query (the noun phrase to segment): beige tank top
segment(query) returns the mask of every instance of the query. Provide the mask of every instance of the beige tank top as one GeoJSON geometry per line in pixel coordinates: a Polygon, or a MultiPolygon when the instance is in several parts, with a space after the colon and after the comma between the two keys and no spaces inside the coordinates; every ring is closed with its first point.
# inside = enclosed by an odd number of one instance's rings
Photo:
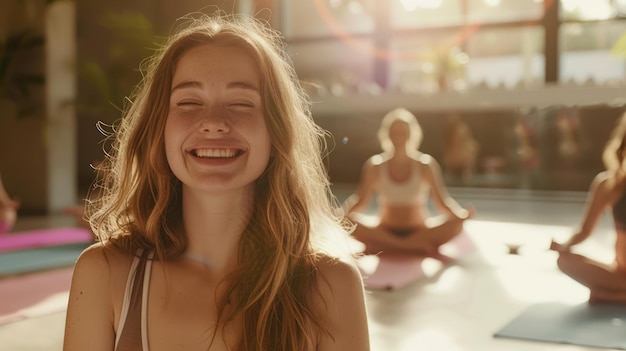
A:
{"type": "Polygon", "coordinates": [[[129,271],[120,318],[118,325],[115,346],[115,351],[149,351],[147,337],[147,305],[153,254],[143,250],[139,250],[134,258],[129,271]]]}

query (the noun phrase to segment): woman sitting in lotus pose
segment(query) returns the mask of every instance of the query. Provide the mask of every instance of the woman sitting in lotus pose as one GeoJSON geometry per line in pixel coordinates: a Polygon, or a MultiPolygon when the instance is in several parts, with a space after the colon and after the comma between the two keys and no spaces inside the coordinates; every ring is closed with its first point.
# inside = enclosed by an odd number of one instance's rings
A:
{"type": "Polygon", "coordinates": [[[406,109],[400,108],[391,111],[383,118],[378,135],[383,152],[369,158],[364,164],[360,181],[356,193],[350,196],[343,204],[344,213],[357,225],[352,234],[355,239],[366,245],[365,254],[387,253],[396,254],[424,255],[444,260],[448,258],[439,253],[439,247],[452,239],[462,231],[464,221],[473,217],[473,210],[461,207],[448,193],[443,182],[439,165],[433,157],[418,151],[423,135],[420,125],[414,115],[406,109]],[[378,204],[376,223],[372,223],[364,214],[374,196],[377,196],[378,204]],[[428,199],[432,199],[441,214],[432,216],[428,208],[428,199]]]}
{"type": "Polygon", "coordinates": [[[626,303],[626,113],[618,121],[610,138],[605,147],[603,158],[606,170],[596,175],[590,187],[587,207],[582,222],[576,232],[564,243],[551,242],[551,249],[559,252],[558,266],[563,272],[590,289],[589,303],[601,302],[626,303]],[[611,211],[614,222],[616,234],[615,249],[615,261],[608,265],[571,251],[573,247],[589,238],[601,217],[607,210],[611,211]]]}

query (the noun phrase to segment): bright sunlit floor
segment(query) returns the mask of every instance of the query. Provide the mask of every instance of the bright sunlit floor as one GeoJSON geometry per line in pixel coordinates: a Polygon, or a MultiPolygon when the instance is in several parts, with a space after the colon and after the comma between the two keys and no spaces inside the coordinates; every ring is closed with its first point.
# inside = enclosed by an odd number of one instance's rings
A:
{"type": "MultiPolygon", "coordinates": [[[[576,304],[586,301],[588,294],[586,289],[558,272],[555,253],[546,251],[552,234],[565,231],[563,227],[495,222],[484,222],[476,220],[466,224],[468,235],[472,238],[477,249],[451,266],[443,267],[435,261],[424,262],[428,277],[402,290],[390,292],[376,291],[368,293],[368,306],[370,314],[373,350],[418,350],[422,344],[429,350],[495,350],[593,350],[593,348],[557,345],[492,337],[495,333],[531,305],[538,303],[555,301],[576,304]],[[521,245],[518,255],[512,255],[508,253],[509,245],[521,245]]],[[[590,247],[587,251],[601,256],[602,249],[590,247]]]]}
{"type": "MultiPolygon", "coordinates": [[[[452,194],[464,205],[471,204],[477,209],[476,219],[466,222],[465,231],[474,243],[476,249],[453,264],[445,267],[435,261],[423,261],[427,277],[403,289],[394,291],[371,291],[367,293],[372,349],[378,351],[436,350],[456,351],[465,350],[477,351],[602,350],[598,348],[499,338],[492,336],[527,308],[537,303],[552,302],[579,304],[587,300],[588,290],[559,272],[556,263],[556,253],[547,250],[551,239],[561,240],[568,237],[584,211],[585,193],[558,193],[514,191],[451,189],[452,194]],[[517,249],[518,254],[510,254],[510,249],[517,249]]],[[[593,237],[578,250],[599,260],[610,262],[613,258],[611,250],[614,238],[610,219],[607,215],[599,225],[593,237]]],[[[335,192],[340,199],[352,189],[348,185],[335,192]]]]}
{"type": "MultiPolygon", "coordinates": [[[[560,273],[556,266],[556,254],[546,250],[551,238],[561,239],[567,237],[578,222],[584,207],[585,193],[537,193],[452,189],[451,191],[462,204],[472,203],[478,209],[475,219],[466,223],[465,231],[475,244],[475,249],[455,263],[445,267],[434,261],[424,261],[427,277],[403,289],[395,291],[367,291],[367,300],[373,351],[443,350],[448,351],[466,350],[477,351],[534,351],[545,350],[584,351],[601,349],[579,346],[554,344],[493,337],[494,333],[530,306],[538,303],[555,301],[574,304],[587,300],[587,290],[560,273]],[[519,254],[509,254],[510,247],[518,247],[519,254]]],[[[64,313],[58,312],[43,317],[33,318],[0,326],[0,349],[15,351],[46,350],[61,350],[63,333],[64,313]]],[[[608,215],[600,224],[592,238],[580,250],[601,260],[612,261],[611,246],[614,239],[608,215]]],[[[68,224],[65,218],[24,220],[20,225],[25,229],[46,225],[55,226],[68,224]]],[[[337,198],[342,199],[353,189],[349,184],[335,187],[337,198]]]]}

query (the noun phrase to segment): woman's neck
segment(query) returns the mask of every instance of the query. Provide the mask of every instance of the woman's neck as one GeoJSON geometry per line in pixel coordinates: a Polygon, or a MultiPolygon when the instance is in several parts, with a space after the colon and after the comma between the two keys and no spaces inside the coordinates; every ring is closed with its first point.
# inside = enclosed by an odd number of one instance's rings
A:
{"type": "Polygon", "coordinates": [[[218,267],[222,267],[233,260],[237,252],[239,241],[252,215],[253,207],[253,190],[231,192],[222,194],[208,194],[183,190],[183,222],[188,242],[187,252],[197,257],[203,257],[214,262],[218,267]]]}
{"type": "Polygon", "coordinates": [[[408,154],[405,150],[398,150],[394,152],[390,160],[395,163],[398,162],[398,163],[402,163],[410,159],[410,158],[408,154]]]}

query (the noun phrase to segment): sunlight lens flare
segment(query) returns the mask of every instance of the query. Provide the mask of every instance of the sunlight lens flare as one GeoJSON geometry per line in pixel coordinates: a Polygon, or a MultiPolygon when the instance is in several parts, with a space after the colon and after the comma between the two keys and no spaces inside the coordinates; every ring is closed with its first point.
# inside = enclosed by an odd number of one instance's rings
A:
{"type": "Polygon", "coordinates": [[[500,5],[501,4],[501,0],[484,0],[485,4],[488,6],[492,7],[496,7],[500,5]]]}
{"type": "Polygon", "coordinates": [[[400,0],[401,3],[405,10],[410,11],[414,11],[419,8],[426,9],[434,9],[439,8],[442,4],[443,0],[400,0]]]}
{"type": "Polygon", "coordinates": [[[561,3],[563,11],[577,14],[582,20],[602,20],[611,18],[613,16],[614,10],[609,2],[592,1],[584,0],[562,0],[561,3]]]}
{"type": "MultiPolygon", "coordinates": [[[[359,41],[354,38],[352,33],[349,33],[333,14],[334,5],[345,3],[340,0],[313,0],[313,4],[316,11],[332,33],[342,42],[356,50],[362,53],[380,60],[422,60],[431,53],[432,50],[428,50],[405,52],[397,52],[384,48],[377,47],[370,42],[359,41]]],[[[459,45],[464,42],[481,27],[481,24],[478,23],[465,26],[455,35],[442,42],[435,46],[434,50],[444,50],[459,45]]],[[[444,0],[400,0],[405,9],[417,8],[426,9],[434,9],[439,8],[442,4],[444,0]]],[[[359,1],[353,0],[347,4],[358,4],[358,9],[348,11],[355,12],[365,11],[365,9],[359,1]]]]}
{"type": "Polygon", "coordinates": [[[415,11],[418,7],[418,1],[416,0],[401,0],[400,2],[405,10],[411,12],[415,11]]]}

